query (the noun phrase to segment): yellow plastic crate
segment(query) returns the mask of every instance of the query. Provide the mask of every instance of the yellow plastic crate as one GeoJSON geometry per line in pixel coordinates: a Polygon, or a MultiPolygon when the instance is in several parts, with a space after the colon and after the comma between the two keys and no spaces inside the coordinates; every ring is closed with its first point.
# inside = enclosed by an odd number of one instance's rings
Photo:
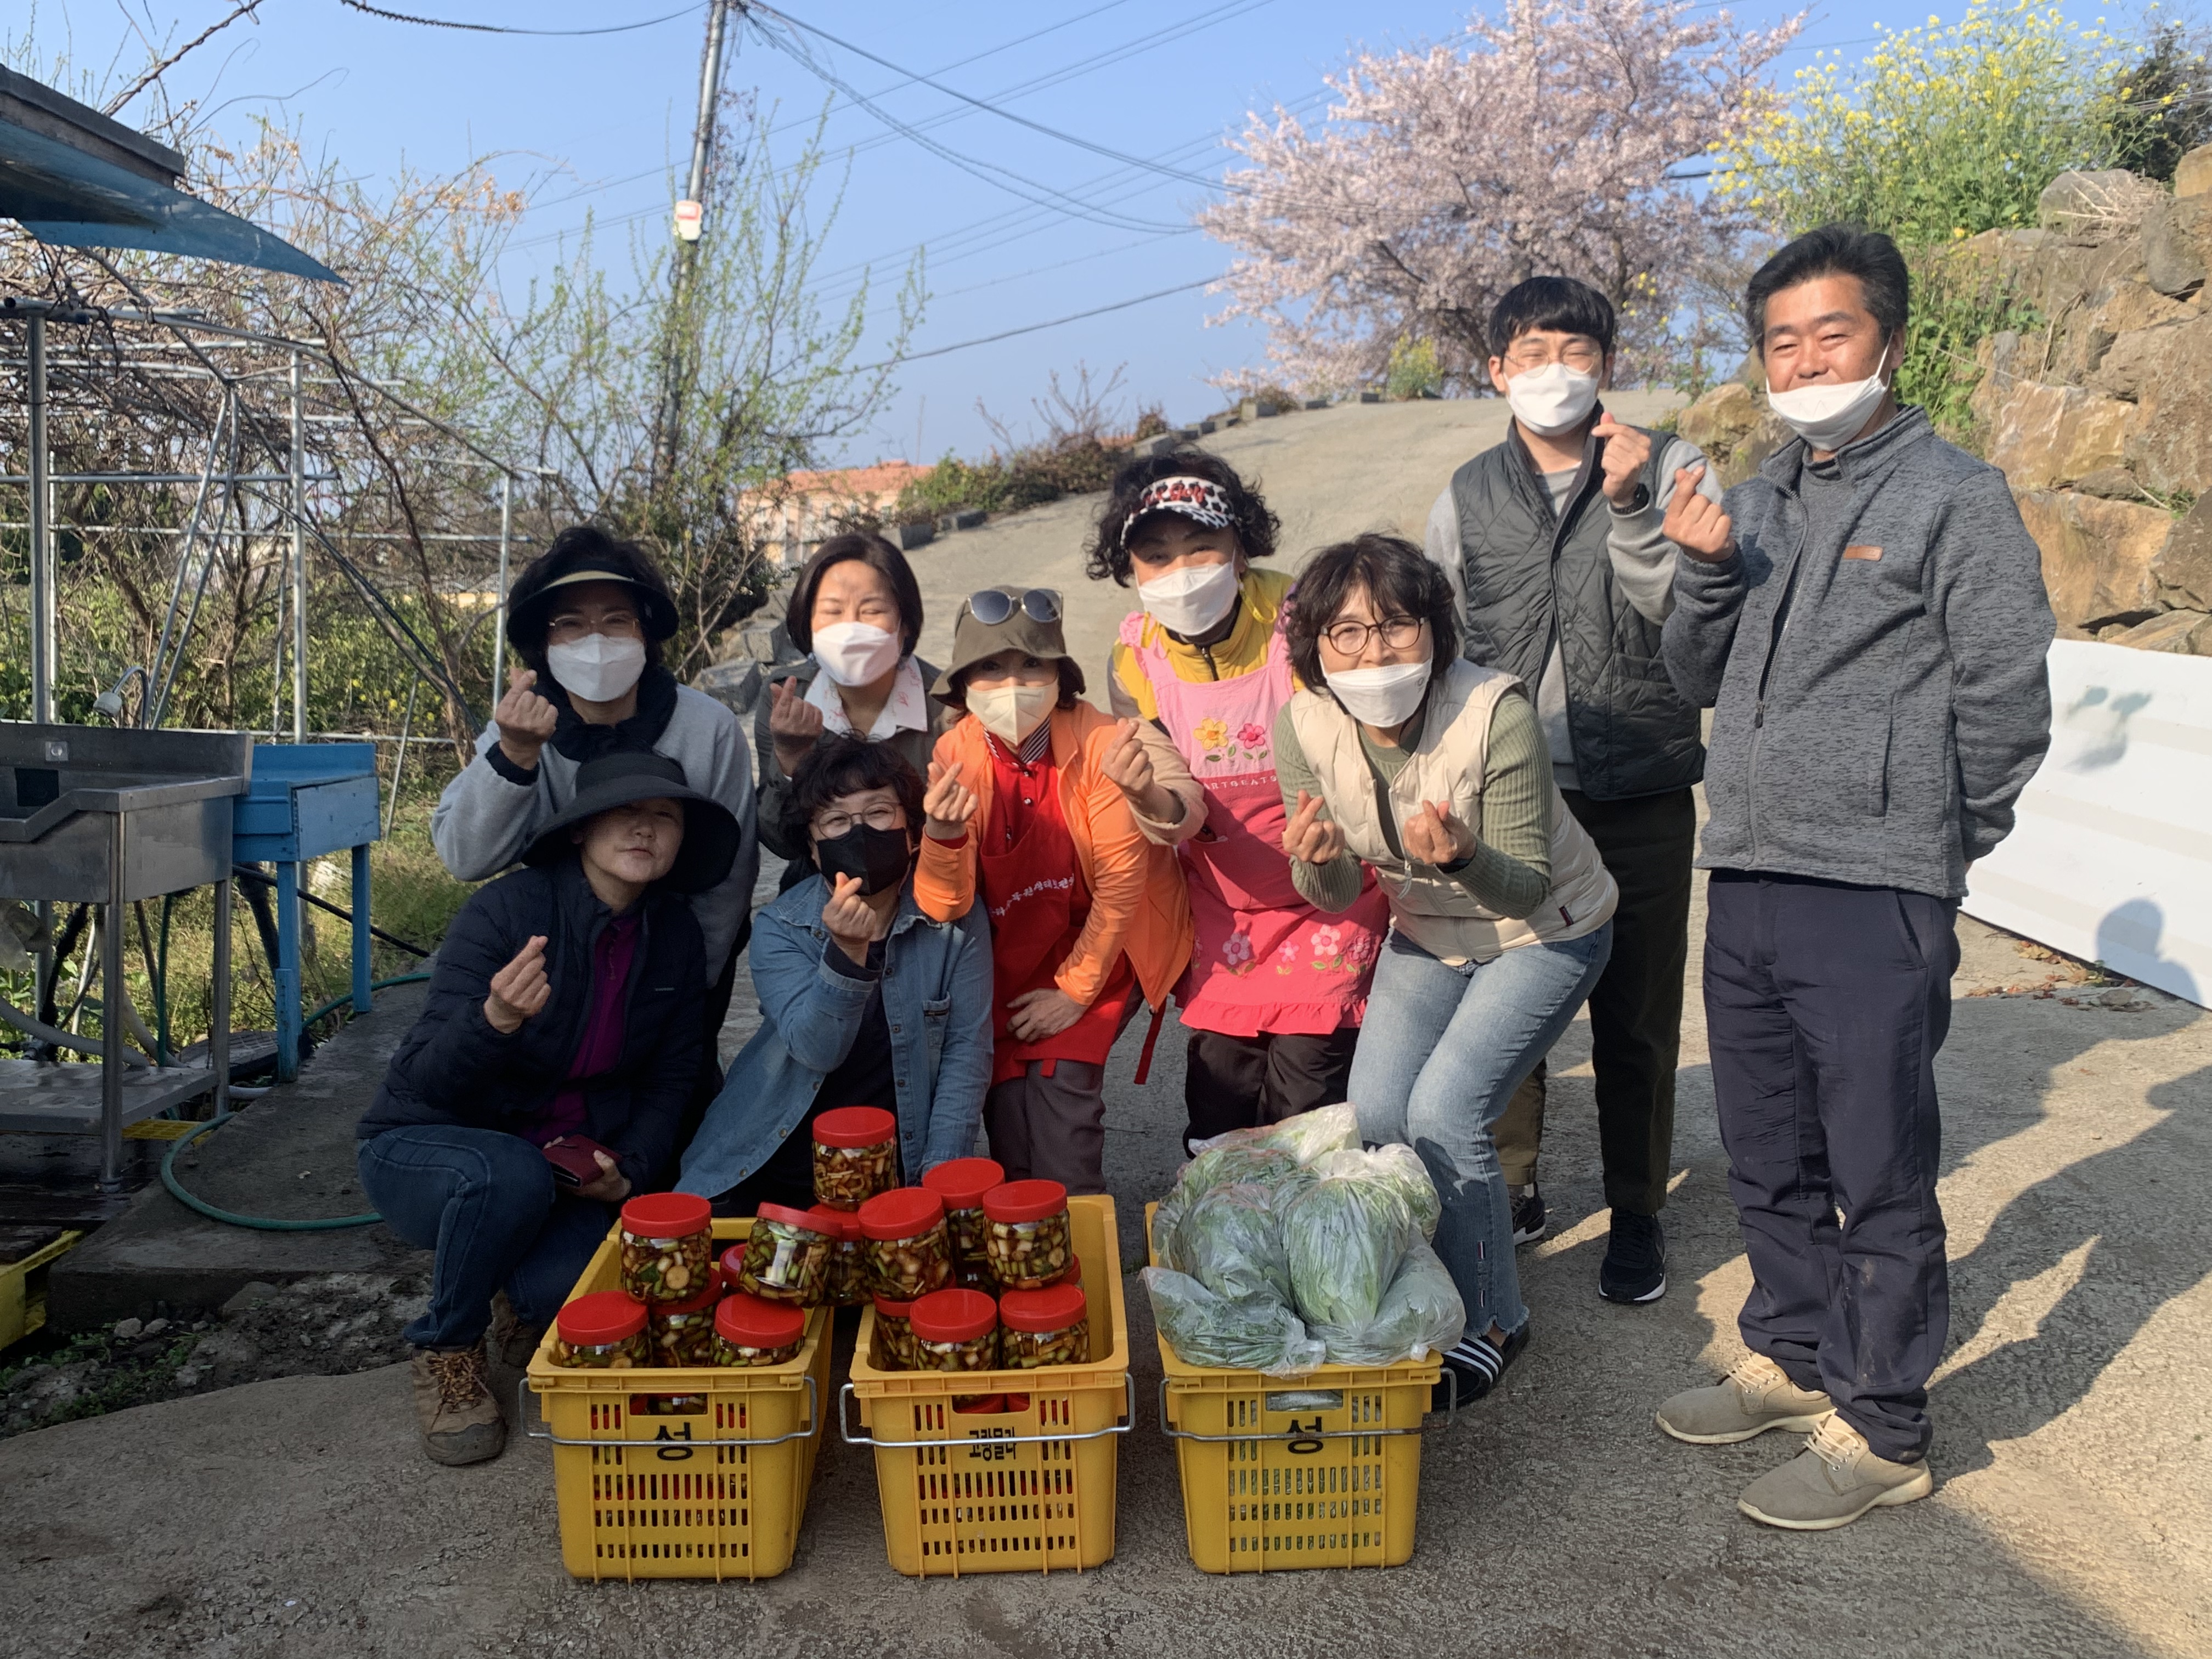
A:
{"type": "MultiPolygon", "coordinates": [[[[1162,1429],[1176,1443],[1189,1554],[1200,1570],[1218,1573],[1403,1565],[1413,1554],[1424,1419],[1442,1368],[1439,1358],[1373,1368],[1326,1365],[1295,1380],[1271,1378],[1258,1371],[1188,1365],[1162,1336],[1162,1429]]],[[[1146,1206],[1148,1239],[1156,1206],[1146,1206]]]]}
{"type": "Polygon", "coordinates": [[[1086,1365],[952,1374],[880,1370],[872,1366],[875,1311],[864,1310],[850,1380],[841,1395],[839,1431],[848,1444],[873,1448],[889,1562],[909,1577],[1089,1568],[1102,1565],[1115,1554],[1117,1441],[1134,1423],[1128,1340],[1115,1215],[1110,1198],[1077,1196],[1069,1200],[1073,1246],[1082,1265],[1093,1361],[1086,1365]],[[954,1395],[1027,1395],[1027,1409],[996,1413],[953,1412],[954,1395]],[[853,1434],[842,1401],[853,1396],[867,1435],[853,1434]]]}
{"type": "Polygon", "coordinates": [[[46,1282],[52,1264],[86,1237],[82,1231],[70,1229],[14,1262],[0,1263],[0,1349],[3,1349],[44,1327],[46,1318],[46,1282]]]}
{"type": "MultiPolygon", "coordinates": [[[[579,1579],[760,1578],[781,1575],[792,1560],[821,1438],[830,1382],[832,1310],[813,1310],[799,1357],[775,1368],[652,1367],[618,1370],[574,1369],[554,1364],[550,1329],[528,1368],[527,1388],[538,1395],[544,1426],[528,1432],[552,1443],[563,1564],[579,1579]],[[681,1405],[682,1411],[653,1410],[655,1399],[681,1405]]],[[[620,1288],[618,1245],[611,1231],[571,1295],[620,1288]]],[[[714,1222],[717,1254],[750,1232],[750,1218],[714,1222]]]]}

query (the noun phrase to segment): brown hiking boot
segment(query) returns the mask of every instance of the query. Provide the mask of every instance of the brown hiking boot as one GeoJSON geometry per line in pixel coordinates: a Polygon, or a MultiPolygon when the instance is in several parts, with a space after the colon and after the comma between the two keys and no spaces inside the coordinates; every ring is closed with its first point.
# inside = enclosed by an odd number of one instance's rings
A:
{"type": "Polygon", "coordinates": [[[517,1371],[526,1371],[544,1334],[545,1326],[524,1324],[503,1290],[494,1296],[489,1339],[489,1363],[517,1371]]]}
{"type": "Polygon", "coordinates": [[[450,1466],[465,1465],[496,1457],[505,1447],[506,1425],[487,1381],[485,1347],[481,1341],[469,1348],[443,1352],[416,1348],[410,1358],[413,1399],[424,1451],[434,1462],[450,1466]]]}
{"type": "Polygon", "coordinates": [[[1817,1430],[1833,1413],[1832,1403],[1826,1395],[1798,1389],[1775,1362],[1764,1355],[1752,1352],[1717,1384],[1681,1392],[1664,1401],[1655,1414],[1657,1425],[1672,1437],[1695,1444],[1723,1444],[1745,1441],[1773,1428],[1807,1432],[1817,1430]]]}

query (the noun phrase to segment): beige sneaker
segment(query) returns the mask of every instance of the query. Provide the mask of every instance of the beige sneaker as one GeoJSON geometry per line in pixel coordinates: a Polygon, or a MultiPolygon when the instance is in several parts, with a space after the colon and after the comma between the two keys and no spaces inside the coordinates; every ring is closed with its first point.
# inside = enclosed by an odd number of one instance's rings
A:
{"type": "Polygon", "coordinates": [[[1892,1462],[1874,1454],[1864,1437],[1839,1416],[1831,1416],[1808,1440],[1805,1449],[1796,1458],[1754,1481],[1741,1496],[1738,1507],[1747,1516],[1769,1526],[1794,1530],[1826,1530],[1843,1527],[1875,1508],[1899,1505],[1927,1497],[1934,1489],[1932,1474],[1924,1461],[1908,1463],[1892,1462]]]}
{"type": "Polygon", "coordinates": [[[485,1347],[481,1341],[468,1349],[443,1352],[415,1348],[410,1359],[413,1399],[424,1451],[434,1462],[447,1465],[465,1465],[496,1457],[505,1447],[506,1425],[487,1381],[485,1347]]]}
{"type": "Polygon", "coordinates": [[[1748,1354],[1718,1383],[1680,1393],[1665,1401],[1656,1413],[1656,1425],[1672,1437],[1693,1444],[1722,1444],[1742,1442],[1773,1428],[1808,1433],[1820,1428],[1833,1413],[1833,1406],[1826,1394],[1799,1389],[1775,1362],[1762,1354],[1748,1354]]]}

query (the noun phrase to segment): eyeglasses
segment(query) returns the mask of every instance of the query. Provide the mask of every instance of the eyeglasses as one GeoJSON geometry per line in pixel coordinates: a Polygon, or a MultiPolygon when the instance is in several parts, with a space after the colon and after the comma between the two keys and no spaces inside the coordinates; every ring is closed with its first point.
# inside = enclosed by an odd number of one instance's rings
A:
{"type": "Polygon", "coordinates": [[[857,822],[879,831],[889,831],[905,827],[903,807],[895,804],[876,804],[857,815],[841,811],[827,811],[815,817],[811,822],[818,837],[823,840],[835,840],[848,833],[857,822]]]}
{"type": "Polygon", "coordinates": [[[1008,621],[1018,608],[1031,620],[1043,624],[1061,620],[1061,596],[1057,591],[1038,588],[1026,590],[1016,595],[1000,588],[989,588],[972,593],[966,601],[968,611],[986,626],[997,626],[1008,621]]]}
{"type": "Polygon", "coordinates": [[[575,643],[596,632],[613,637],[631,638],[641,636],[640,620],[633,612],[611,611],[594,617],[572,613],[552,617],[548,629],[549,643],[575,643]]]}
{"type": "Polygon", "coordinates": [[[1603,362],[1603,352],[1595,343],[1583,339],[1572,340],[1559,349],[1555,355],[1546,343],[1530,342],[1521,343],[1502,355],[1507,367],[1517,372],[1540,368],[1556,361],[1577,372],[1595,374],[1603,362]]]}
{"type": "Polygon", "coordinates": [[[1402,615],[1386,618],[1377,624],[1352,620],[1339,621],[1323,630],[1322,636],[1340,655],[1352,658],[1364,650],[1370,635],[1379,635],[1385,647],[1395,651],[1412,648],[1418,641],[1423,623],[1419,618],[1402,615]]]}

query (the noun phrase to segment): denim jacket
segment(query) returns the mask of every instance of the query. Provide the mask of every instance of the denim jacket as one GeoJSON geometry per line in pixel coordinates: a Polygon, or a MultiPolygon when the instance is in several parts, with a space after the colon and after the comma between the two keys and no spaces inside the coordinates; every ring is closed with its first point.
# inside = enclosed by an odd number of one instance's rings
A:
{"type": "MultiPolygon", "coordinates": [[[[734,1062],[684,1156],[677,1191],[717,1196],[758,1170],[803,1121],[823,1080],[848,1054],[866,1010],[872,981],[827,964],[824,951],[836,949],[820,920],[828,890],[817,873],[783,894],[757,915],[750,947],[751,975],[764,1021],[734,1062]]],[[[982,906],[951,923],[936,922],[915,908],[910,876],[887,939],[881,985],[892,1046],[902,1171],[910,1182],[937,1164],[971,1153],[992,1070],[993,957],[982,906]]]]}

